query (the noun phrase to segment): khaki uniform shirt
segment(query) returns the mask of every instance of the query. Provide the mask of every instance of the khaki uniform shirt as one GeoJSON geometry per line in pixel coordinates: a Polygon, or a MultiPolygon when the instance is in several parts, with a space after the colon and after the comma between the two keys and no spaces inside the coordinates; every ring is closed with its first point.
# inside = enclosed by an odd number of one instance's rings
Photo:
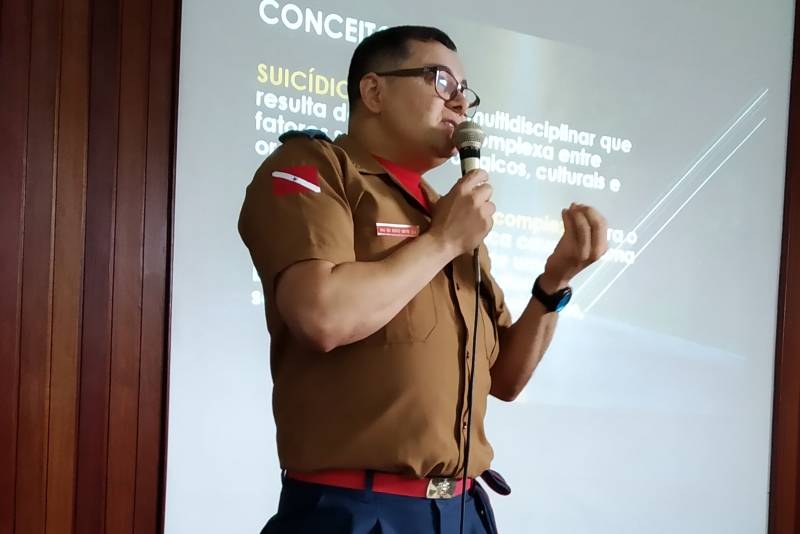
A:
{"type": "MultiPolygon", "coordinates": [[[[275,306],[274,279],[285,269],[302,260],[321,259],[334,263],[382,260],[415,237],[379,233],[379,224],[407,225],[422,234],[430,227],[430,215],[364,148],[345,135],[332,142],[304,137],[290,138],[262,163],[247,191],[238,226],[265,288],[267,325],[271,336],[271,371],[274,383],[273,405],[281,467],[302,472],[329,469],[368,469],[418,476],[460,476],[463,469],[463,447],[466,434],[466,397],[475,306],[473,260],[469,253],[456,258],[440,272],[385,326],[363,340],[321,354],[295,340],[275,306]],[[286,175],[307,177],[300,185],[289,183],[297,192],[286,193],[286,175]]],[[[512,324],[501,291],[489,273],[489,258],[484,245],[480,250],[483,281],[476,361],[469,476],[476,476],[489,467],[493,454],[482,425],[491,384],[490,369],[499,353],[498,330],[512,324]]],[[[438,195],[423,179],[422,186],[434,207],[438,195]]]]}

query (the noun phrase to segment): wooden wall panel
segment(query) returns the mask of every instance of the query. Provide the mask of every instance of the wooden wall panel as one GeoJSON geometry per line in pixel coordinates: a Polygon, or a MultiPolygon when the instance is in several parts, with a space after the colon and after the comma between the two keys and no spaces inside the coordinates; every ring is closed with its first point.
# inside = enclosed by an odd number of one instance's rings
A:
{"type": "Polygon", "coordinates": [[[774,534],[800,533],[800,466],[798,462],[800,454],[800,34],[797,27],[800,22],[800,11],[795,11],[794,51],[790,101],[782,255],[779,289],[778,327],[776,343],[775,381],[770,506],[770,532],[774,534]]]}
{"type": "Polygon", "coordinates": [[[83,278],[86,154],[88,135],[89,66],[89,0],[64,0],[61,9],[61,32],[60,63],[57,98],[57,127],[55,161],[55,198],[53,260],[53,301],[49,424],[46,515],[46,533],[57,533],[73,523],[76,460],[80,333],[83,278]]]}
{"type": "Polygon", "coordinates": [[[16,531],[36,534],[45,532],[45,519],[51,353],[51,344],[54,204],[55,198],[54,153],[55,149],[57,81],[60,55],[60,3],[39,0],[32,3],[26,168],[21,317],[21,330],[15,525],[16,531]]]}
{"type": "Polygon", "coordinates": [[[84,273],[84,291],[81,358],[80,415],[78,457],[98,459],[78,462],[75,532],[105,532],[106,493],[111,346],[112,288],[116,193],[120,59],[120,7],[117,1],[95,2],[92,12],[90,82],[92,90],[89,113],[89,145],[86,202],[86,231],[84,273]]]}
{"type": "Polygon", "coordinates": [[[30,61],[30,32],[31,16],[29,3],[22,1],[4,0],[0,22],[0,72],[5,73],[6,79],[0,86],[0,154],[3,169],[0,184],[0,287],[0,533],[11,533],[14,529],[16,502],[16,480],[19,396],[22,275],[23,226],[27,136],[27,112],[29,96],[28,77],[30,61]]]}
{"type": "Polygon", "coordinates": [[[114,294],[112,322],[110,423],[108,440],[109,454],[106,512],[106,529],[112,532],[132,532],[134,519],[134,501],[124,497],[135,493],[142,313],[142,257],[148,101],[149,18],[150,3],[133,0],[123,0],[122,4],[120,104],[119,117],[119,141],[117,175],[117,191],[113,290],[114,294]]]}
{"type": "Polygon", "coordinates": [[[148,102],[146,187],[145,191],[143,308],[154,312],[142,317],[142,371],[140,379],[136,493],[147,497],[136,501],[134,532],[144,534],[153,532],[160,527],[163,496],[159,493],[165,465],[160,447],[165,442],[166,417],[159,417],[166,400],[165,380],[167,373],[167,323],[162,319],[168,315],[168,277],[162,266],[170,248],[169,227],[164,221],[170,221],[173,175],[171,146],[177,124],[173,107],[178,98],[172,81],[177,79],[177,5],[173,0],[163,0],[162,15],[152,18],[150,55],[150,73],[148,102]]]}
{"type": "Polygon", "coordinates": [[[176,20],[176,2],[63,0],[4,0],[0,5],[0,66],[5,76],[1,89],[0,188],[0,246],[3,256],[0,279],[0,533],[160,532],[163,514],[164,417],[170,220],[174,146],[176,20]]]}

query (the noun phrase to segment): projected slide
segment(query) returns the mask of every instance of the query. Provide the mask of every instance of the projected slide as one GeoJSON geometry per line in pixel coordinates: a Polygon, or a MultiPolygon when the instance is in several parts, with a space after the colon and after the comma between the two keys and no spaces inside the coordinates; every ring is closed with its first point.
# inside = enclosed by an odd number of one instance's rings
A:
{"type": "MultiPolygon", "coordinates": [[[[592,2],[581,4],[584,15],[595,19],[592,37],[551,31],[567,24],[559,8],[496,2],[471,17],[427,2],[373,2],[255,0],[231,3],[208,1],[183,3],[174,251],[166,533],[257,532],[276,509],[280,483],[270,402],[269,345],[261,283],[235,228],[245,188],[259,164],[279,145],[278,136],[293,129],[317,128],[333,138],[348,130],[347,67],[356,43],[382,27],[413,23],[439,26],[455,40],[470,83],[483,101],[473,118],[487,134],[480,163],[491,175],[497,212],[487,241],[495,274],[515,318],[525,309],[533,282],[563,232],[560,211],[573,201],[593,205],[608,218],[609,252],[574,282],[575,297],[561,317],[555,340],[525,391],[515,403],[490,402],[485,425],[496,456],[493,464],[512,484],[511,496],[491,495],[502,533],[689,534],[766,532],[776,300],[781,227],[792,3],[753,14],[751,5],[711,1],[715,9],[675,12],[692,23],[680,28],[643,16],[633,21],[592,2]],[[615,36],[628,36],[628,46],[613,46],[615,36]],[[644,25],[658,38],[641,40],[644,25]],[[713,14],[720,9],[731,14],[724,21],[713,14]]],[[[440,193],[447,192],[460,174],[456,158],[425,176],[440,193]]]]}

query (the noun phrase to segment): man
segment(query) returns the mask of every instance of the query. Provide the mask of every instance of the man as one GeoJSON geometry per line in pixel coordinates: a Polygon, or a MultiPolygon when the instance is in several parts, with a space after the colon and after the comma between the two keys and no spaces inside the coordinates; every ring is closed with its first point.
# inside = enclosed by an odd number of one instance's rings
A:
{"type": "Polygon", "coordinates": [[[480,476],[502,491],[502,482],[488,470],[493,452],[484,433],[483,421],[488,393],[509,402],[521,392],[553,337],[559,305],[573,276],[598,259],[607,249],[605,220],[592,208],[574,204],[562,212],[565,232],[536,283],[536,293],[519,319],[512,325],[501,291],[490,275],[488,255],[482,241],[492,227],[491,185],[485,171],[470,171],[441,199],[420,176],[454,155],[452,132],[478,98],[467,86],[454,43],[439,29],[397,26],[371,35],[356,48],[347,81],[351,111],[348,134],[333,142],[308,133],[283,136],[284,144],[265,160],[249,186],[238,226],[265,287],[267,321],[271,337],[271,369],[274,382],[273,402],[280,462],[285,472],[278,512],[262,530],[267,533],[457,532],[467,423],[467,378],[470,374],[475,296],[472,251],[479,246],[482,276],[474,376],[474,397],[465,532],[494,532],[494,520],[486,493],[474,477],[480,476]]]}

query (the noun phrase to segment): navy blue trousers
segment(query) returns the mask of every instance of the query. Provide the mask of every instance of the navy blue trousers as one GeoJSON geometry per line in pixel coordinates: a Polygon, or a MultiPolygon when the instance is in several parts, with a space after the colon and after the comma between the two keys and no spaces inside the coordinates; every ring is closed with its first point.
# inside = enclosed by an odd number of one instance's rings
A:
{"type": "MultiPolygon", "coordinates": [[[[369,477],[366,490],[355,490],[303,482],[284,477],[278,510],[262,530],[261,534],[459,534],[461,496],[448,499],[431,499],[401,496],[371,491],[369,477]]],[[[476,481],[466,496],[464,534],[497,534],[494,516],[486,491],[476,481]]]]}

